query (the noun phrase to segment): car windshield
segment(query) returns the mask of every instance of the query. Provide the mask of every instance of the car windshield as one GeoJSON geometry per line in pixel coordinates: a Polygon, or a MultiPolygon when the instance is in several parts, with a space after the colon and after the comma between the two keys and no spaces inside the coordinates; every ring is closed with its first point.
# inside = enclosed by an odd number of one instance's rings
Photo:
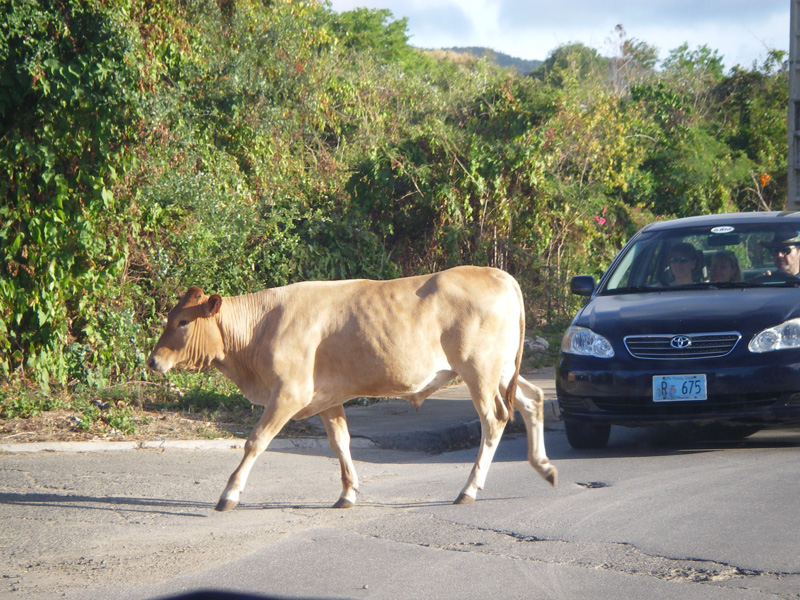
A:
{"type": "Polygon", "coordinates": [[[800,228],[739,224],[735,226],[691,227],[643,231],[624,249],[603,280],[599,294],[637,293],[648,291],[658,292],[676,289],[685,290],[732,287],[736,288],[770,286],[800,287],[800,279],[797,275],[800,265],[800,228]]]}

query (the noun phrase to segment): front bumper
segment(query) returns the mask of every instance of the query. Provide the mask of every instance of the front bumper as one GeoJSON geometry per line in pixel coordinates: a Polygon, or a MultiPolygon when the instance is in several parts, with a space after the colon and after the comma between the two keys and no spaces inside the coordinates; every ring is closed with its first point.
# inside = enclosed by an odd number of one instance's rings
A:
{"type": "MultiPolygon", "coordinates": [[[[704,361],[647,361],[643,363],[625,364],[620,361],[568,356],[563,355],[556,369],[556,385],[559,407],[564,418],[588,422],[630,426],[646,426],[671,423],[720,423],[755,425],[763,427],[800,425],[800,363],[772,365],[762,356],[753,359],[750,364],[732,365],[709,364],[704,361]],[[707,379],[708,400],[700,401],[653,402],[652,379],[655,375],[697,374],[704,373],[707,379]]],[[[779,353],[772,353],[771,360],[779,359],[779,353]]]]}

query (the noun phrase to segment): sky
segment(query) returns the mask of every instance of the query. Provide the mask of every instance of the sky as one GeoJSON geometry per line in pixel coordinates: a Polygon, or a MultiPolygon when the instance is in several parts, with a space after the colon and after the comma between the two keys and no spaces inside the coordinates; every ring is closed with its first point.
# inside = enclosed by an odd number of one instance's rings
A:
{"type": "Polygon", "coordinates": [[[704,44],[721,55],[727,68],[739,65],[748,68],[763,62],[769,49],[789,51],[790,0],[330,0],[331,7],[336,13],[362,7],[374,9],[389,9],[396,19],[407,17],[409,44],[422,48],[481,46],[522,59],[543,60],[556,48],[565,44],[577,42],[596,49],[604,56],[613,56],[620,43],[615,27],[621,24],[628,39],[634,39],[658,48],[660,59],[666,58],[669,52],[687,42],[691,50],[704,44]]]}

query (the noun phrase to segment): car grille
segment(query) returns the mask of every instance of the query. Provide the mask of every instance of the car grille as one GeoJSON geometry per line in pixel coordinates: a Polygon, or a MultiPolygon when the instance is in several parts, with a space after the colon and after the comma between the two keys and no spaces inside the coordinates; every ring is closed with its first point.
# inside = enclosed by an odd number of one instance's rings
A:
{"type": "Polygon", "coordinates": [[[666,335],[646,335],[628,336],[624,338],[624,343],[628,351],[633,357],[643,359],[656,360],[697,359],[725,357],[734,349],[741,337],[738,332],[723,332],[725,333],[666,335]]]}

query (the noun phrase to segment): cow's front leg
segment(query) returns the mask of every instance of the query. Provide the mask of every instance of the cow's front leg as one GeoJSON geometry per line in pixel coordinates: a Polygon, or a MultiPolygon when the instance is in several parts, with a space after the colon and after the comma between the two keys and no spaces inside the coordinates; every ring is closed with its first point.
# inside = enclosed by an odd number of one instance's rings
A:
{"type": "Polygon", "coordinates": [[[267,405],[261,417],[249,435],[244,448],[244,456],[236,470],[232,473],[216,507],[216,511],[227,511],[236,507],[253,465],[258,456],[267,448],[269,444],[299,408],[296,404],[281,400],[267,405]]]}
{"type": "Polygon", "coordinates": [[[339,460],[341,469],[342,492],[338,500],[332,508],[350,508],[356,503],[356,491],[358,487],[358,478],[350,455],[350,438],[343,406],[339,405],[321,412],[321,416],[331,448],[336,454],[339,460]]]}

